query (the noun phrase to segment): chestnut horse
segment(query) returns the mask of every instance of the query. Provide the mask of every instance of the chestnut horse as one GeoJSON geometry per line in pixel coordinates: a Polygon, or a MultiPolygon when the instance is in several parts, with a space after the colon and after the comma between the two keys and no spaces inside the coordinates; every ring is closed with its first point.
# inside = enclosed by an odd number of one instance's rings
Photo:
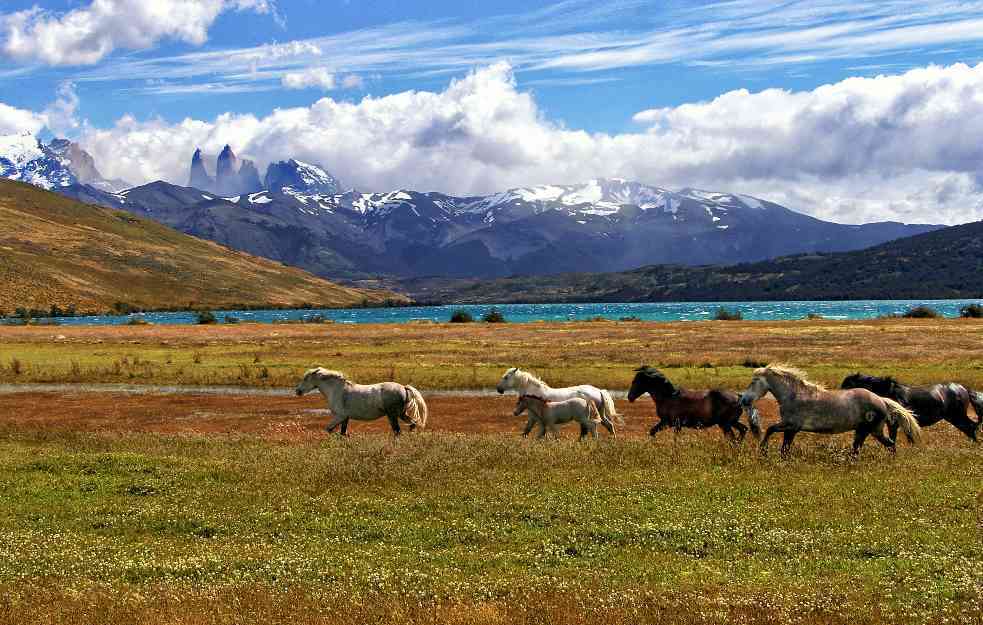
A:
{"type": "MultiPolygon", "coordinates": [[[[647,392],[654,401],[659,422],[652,427],[649,433],[653,437],[661,430],[671,425],[677,433],[684,427],[703,429],[717,425],[728,439],[735,440],[734,429],[739,431],[738,443],[743,440],[748,428],[739,421],[742,413],[738,395],[733,392],[715,389],[707,390],[690,390],[675,386],[657,369],[647,366],[643,366],[637,369],[627,398],[631,403],[647,392]]],[[[760,433],[756,423],[752,420],[751,430],[756,436],[760,433]]]]}

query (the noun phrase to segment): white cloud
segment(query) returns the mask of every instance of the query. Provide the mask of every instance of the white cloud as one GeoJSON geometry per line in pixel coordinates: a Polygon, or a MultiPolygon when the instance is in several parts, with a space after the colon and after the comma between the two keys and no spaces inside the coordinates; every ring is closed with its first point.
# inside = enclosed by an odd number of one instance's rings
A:
{"type": "Polygon", "coordinates": [[[569,129],[546,118],[531,94],[518,88],[509,65],[500,63],[469,74],[440,92],[410,91],[351,103],[325,97],[306,107],[275,110],[266,116],[226,114],[209,121],[187,119],[173,124],[158,120],[140,121],[127,117],[108,129],[84,128],[80,139],[108,176],[144,182],[159,178],[185,184],[190,155],[196,145],[215,153],[226,143],[261,164],[289,157],[320,163],[362,190],[387,190],[401,187],[464,194],[485,193],[532,184],[581,182],[592,177],[623,177],[667,187],[692,186],[754,194],[821,217],[849,223],[885,219],[955,223],[983,218],[983,66],[926,67],[894,76],[854,78],[801,93],[774,89],[753,93],[743,90],[726,93],[711,101],[638,112],[639,131],[608,134],[569,129]]]}
{"type": "Polygon", "coordinates": [[[88,6],[59,14],[37,8],[0,15],[0,52],[18,61],[36,61],[50,65],[83,65],[96,63],[116,49],[147,49],[161,39],[170,38],[201,46],[207,39],[208,29],[221,13],[231,10],[276,14],[272,0],[93,0],[88,6]]]}
{"type": "Polygon", "coordinates": [[[325,91],[329,91],[335,89],[335,76],[325,68],[312,68],[298,72],[290,72],[283,75],[282,80],[282,85],[289,89],[300,89],[317,88],[325,91]]]}
{"type": "Polygon", "coordinates": [[[5,134],[20,134],[29,132],[35,134],[44,128],[45,124],[45,120],[43,116],[34,112],[16,108],[0,102],[0,135],[5,134]]]}

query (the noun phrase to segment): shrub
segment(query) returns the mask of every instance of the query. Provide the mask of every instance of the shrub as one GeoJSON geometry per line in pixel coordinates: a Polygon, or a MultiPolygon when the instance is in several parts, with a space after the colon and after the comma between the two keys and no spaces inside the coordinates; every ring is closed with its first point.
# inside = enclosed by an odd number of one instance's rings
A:
{"type": "Polygon", "coordinates": [[[503,314],[496,308],[492,308],[487,312],[483,315],[482,320],[487,323],[504,323],[507,321],[503,314]]]}
{"type": "Polygon", "coordinates": [[[719,307],[714,316],[714,320],[728,321],[735,320],[743,320],[743,313],[739,310],[731,311],[723,307],[719,307]]]}
{"type": "Polygon", "coordinates": [[[755,360],[749,357],[748,357],[741,363],[742,367],[755,369],[767,366],[767,363],[760,361],[755,360]]]}
{"type": "Polygon", "coordinates": [[[143,326],[150,325],[150,322],[144,318],[140,317],[133,317],[126,322],[126,325],[135,326],[143,326]]]}
{"type": "Polygon", "coordinates": [[[932,308],[927,306],[921,305],[922,306],[917,306],[909,310],[902,315],[905,318],[941,318],[942,316],[939,312],[932,308]]]}
{"type": "Polygon", "coordinates": [[[236,317],[232,315],[225,315],[224,318],[224,323],[229,324],[235,324],[239,323],[240,320],[236,317]]]}
{"type": "Polygon", "coordinates": [[[619,321],[624,322],[641,322],[642,320],[640,317],[632,315],[633,316],[627,316],[621,317],[620,316],[619,321]]]}
{"type": "Polygon", "coordinates": [[[474,321],[474,317],[469,311],[462,309],[458,309],[453,312],[450,318],[450,323],[470,323],[474,321]]]}
{"type": "Polygon", "coordinates": [[[203,311],[199,311],[196,316],[197,324],[206,325],[211,324],[215,324],[217,321],[215,315],[210,311],[205,310],[203,311]]]}
{"type": "Polygon", "coordinates": [[[303,321],[304,323],[317,324],[322,324],[330,322],[323,314],[318,313],[304,318],[303,321]]]}
{"type": "Polygon", "coordinates": [[[811,320],[822,320],[826,318],[822,315],[817,313],[808,313],[806,317],[806,319],[811,320]]]}
{"type": "Polygon", "coordinates": [[[963,307],[960,310],[960,317],[965,318],[983,318],[983,305],[977,304],[974,303],[963,307]]]}

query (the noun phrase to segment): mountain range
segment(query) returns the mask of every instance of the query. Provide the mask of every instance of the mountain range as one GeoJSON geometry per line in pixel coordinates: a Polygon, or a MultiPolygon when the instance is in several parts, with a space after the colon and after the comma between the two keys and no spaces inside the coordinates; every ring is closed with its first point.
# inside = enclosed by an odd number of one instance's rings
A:
{"type": "Polygon", "coordinates": [[[303,268],[321,276],[354,280],[380,276],[408,278],[421,276],[480,277],[591,271],[620,271],[645,265],[669,263],[691,265],[740,263],[805,252],[828,252],[860,249],[902,237],[934,230],[941,226],[886,222],[852,226],[826,222],[752,196],[687,189],[675,191],[621,179],[599,179],[576,185],[521,187],[486,196],[461,196],[410,190],[370,193],[347,189],[323,167],[293,159],[271,164],[262,179],[251,161],[238,158],[227,145],[209,172],[210,160],[198,149],[190,159],[189,186],[183,187],[161,181],[121,190],[100,178],[79,175],[79,155],[69,160],[37,142],[29,151],[23,138],[11,157],[0,142],[0,176],[25,180],[87,202],[120,209],[160,221],[183,232],[303,268]]]}
{"type": "Polygon", "coordinates": [[[788,256],[738,265],[688,267],[676,265],[648,266],[625,272],[603,273],[574,273],[545,276],[518,276],[491,280],[431,278],[403,280],[398,286],[418,301],[443,304],[575,302],[640,302],[869,299],[983,299],[983,225],[982,221],[960,225],[897,240],[859,251],[788,256]]]}

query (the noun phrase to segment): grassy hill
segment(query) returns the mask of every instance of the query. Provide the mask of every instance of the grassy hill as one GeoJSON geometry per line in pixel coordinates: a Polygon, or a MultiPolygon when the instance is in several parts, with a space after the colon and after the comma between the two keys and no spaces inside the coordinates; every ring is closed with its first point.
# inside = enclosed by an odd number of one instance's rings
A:
{"type": "Polygon", "coordinates": [[[973,298],[983,297],[983,222],[975,222],[893,241],[863,250],[852,252],[787,256],[760,262],[727,266],[684,267],[668,265],[650,266],[627,272],[566,274],[549,276],[520,276],[488,281],[432,279],[408,280],[400,285],[420,301],[448,303],[566,302],[617,301],[632,302],[655,301],[698,301],[973,298]]]}
{"type": "Polygon", "coordinates": [[[118,301],[149,310],[185,306],[224,308],[245,305],[297,306],[307,303],[323,306],[346,306],[406,300],[390,292],[344,287],[316,277],[304,271],[236,251],[180,233],[158,223],[123,212],[94,207],[21,183],[0,179],[0,312],[12,313],[17,307],[40,309],[76,307],[80,311],[107,311],[118,301]]]}

